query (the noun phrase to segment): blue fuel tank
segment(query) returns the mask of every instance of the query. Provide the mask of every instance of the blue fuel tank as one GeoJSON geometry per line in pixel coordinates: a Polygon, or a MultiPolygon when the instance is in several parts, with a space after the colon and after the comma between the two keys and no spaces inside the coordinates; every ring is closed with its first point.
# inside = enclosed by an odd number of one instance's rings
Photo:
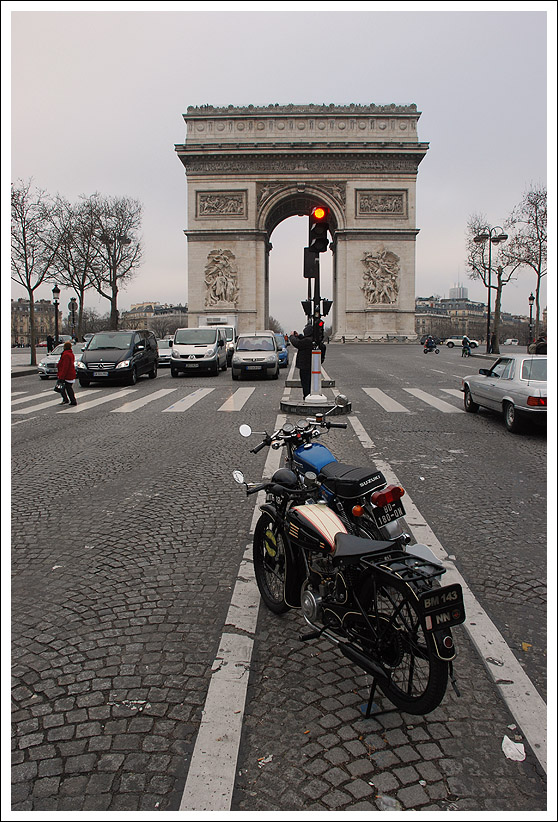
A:
{"type": "Polygon", "coordinates": [[[333,455],[325,446],[319,443],[311,443],[306,445],[301,445],[294,450],[294,460],[299,471],[303,473],[307,471],[311,471],[319,475],[324,466],[332,462],[338,462],[333,455]]]}

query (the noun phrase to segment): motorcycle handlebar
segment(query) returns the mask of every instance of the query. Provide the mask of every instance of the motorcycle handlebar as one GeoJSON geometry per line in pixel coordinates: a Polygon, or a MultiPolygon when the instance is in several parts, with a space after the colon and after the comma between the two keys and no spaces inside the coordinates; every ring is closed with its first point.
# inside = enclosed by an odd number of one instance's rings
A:
{"type": "Polygon", "coordinates": [[[270,443],[266,440],[265,440],[262,442],[257,446],[253,449],[251,449],[251,453],[256,454],[266,446],[270,443]]]}
{"type": "Polygon", "coordinates": [[[328,428],[337,428],[346,429],[347,427],[347,423],[340,423],[328,422],[327,425],[328,428]]]}

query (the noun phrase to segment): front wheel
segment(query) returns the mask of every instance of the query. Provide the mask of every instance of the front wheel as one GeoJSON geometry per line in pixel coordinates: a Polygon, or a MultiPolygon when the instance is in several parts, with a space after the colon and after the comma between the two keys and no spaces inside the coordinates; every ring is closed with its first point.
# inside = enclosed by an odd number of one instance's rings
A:
{"type": "Polygon", "coordinates": [[[452,348],[454,347],[454,343],[450,343],[452,342],[448,343],[447,342],[447,347],[451,349],[452,348]]]}
{"type": "Polygon", "coordinates": [[[431,712],[440,704],[446,691],[448,675],[448,663],[440,659],[435,653],[431,638],[427,637],[418,612],[416,599],[410,588],[403,583],[383,584],[376,588],[369,579],[364,585],[359,598],[368,615],[372,631],[361,618],[356,617],[351,629],[354,642],[384,670],[384,676],[378,678],[378,683],[385,696],[399,709],[413,715],[423,715],[431,712]]]}
{"type": "Polygon", "coordinates": [[[89,387],[90,383],[90,380],[86,378],[79,377],[78,380],[81,388],[89,387]]]}
{"type": "Polygon", "coordinates": [[[138,377],[137,375],[137,371],[135,367],[133,367],[131,373],[129,377],[129,384],[134,386],[137,382],[138,377]]]}
{"type": "Polygon", "coordinates": [[[148,378],[153,379],[157,377],[157,363],[154,363],[153,367],[152,368],[148,373],[148,378]]]}
{"type": "Polygon", "coordinates": [[[288,610],[284,595],[286,568],[285,538],[278,524],[270,514],[263,512],[256,525],[253,542],[253,556],[255,576],[261,597],[267,607],[275,614],[279,614],[288,610]]]}

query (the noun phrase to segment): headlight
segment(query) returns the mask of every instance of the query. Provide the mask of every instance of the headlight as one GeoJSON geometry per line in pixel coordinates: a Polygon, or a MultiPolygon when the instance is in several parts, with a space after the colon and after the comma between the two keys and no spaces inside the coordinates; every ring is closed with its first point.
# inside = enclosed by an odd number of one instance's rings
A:
{"type": "Polygon", "coordinates": [[[266,362],[269,363],[274,363],[276,360],[275,356],[271,355],[266,358],[266,362]]]}
{"type": "Polygon", "coordinates": [[[214,356],[215,353],[213,349],[207,349],[204,355],[205,358],[209,358],[213,356],[214,356]]]}
{"type": "Polygon", "coordinates": [[[129,367],[131,361],[128,359],[120,362],[116,365],[116,369],[122,368],[129,367]]]}
{"type": "Polygon", "coordinates": [[[178,350],[176,349],[172,349],[172,357],[177,358],[177,359],[180,358],[180,354],[178,350]]]}
{"type": "Polygon", "coordinates": [[[40,361],[42,362],[39,362],[38,367],[44,367],[42,368],[46,367],[46,363],[44,361],[40,361]]]}
{"type": "Polygon", "coordinates": [[[79,360],[75,363],[75,367],[80,369],[84,369],[87,367],[85,363],[80,360],[79,360]]]}

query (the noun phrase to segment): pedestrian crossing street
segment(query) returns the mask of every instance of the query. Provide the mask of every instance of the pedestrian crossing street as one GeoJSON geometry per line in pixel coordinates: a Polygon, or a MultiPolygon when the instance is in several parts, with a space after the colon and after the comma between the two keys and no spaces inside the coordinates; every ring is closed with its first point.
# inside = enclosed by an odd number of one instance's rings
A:
{"type": "MultiPolygon", "coordinates": [[[[18,391],[12,392],[11,410],[12,416],[21,418],[51,409],[55,413],[67,415],[83,414],[103,404],[110,413],[124,414],[138,412],[150,405],[160,413],[184,413],[195,406],[203,407],[203,401],[210,397],[212,402],[226,394],[226,399],[218,406],[217,411],[232,413],[239,412],[248,406],[252,398],[257,401],[258,393],[255,386],[240,387],[224,393],[222,387],[197,388],[190,392],[179,386],[148,391],[146,385],[142,384],[134,387],[109,389],[101,388],[76,389],[77,407],[62,406],[59,395],[55,395],[52,389],[44,389],[38,393],[18,391]]],[[[446,414],[463,413],[462,392],[455,388],[439,388],[441,396],[416,388],[394,387],[393,393],[387,393],[376,387],[363,387],[357,390],[364,392],[359,396],[351,397],[352,403],[370,400],[374,406],[390,413],[417,413],[426,408],[446,414]]],[[[299,396],[299,389],[293,389],[293,396],[299,396]]],[[[286,388],[285,397],[290,395],[291,389],[286,388]]]]}

